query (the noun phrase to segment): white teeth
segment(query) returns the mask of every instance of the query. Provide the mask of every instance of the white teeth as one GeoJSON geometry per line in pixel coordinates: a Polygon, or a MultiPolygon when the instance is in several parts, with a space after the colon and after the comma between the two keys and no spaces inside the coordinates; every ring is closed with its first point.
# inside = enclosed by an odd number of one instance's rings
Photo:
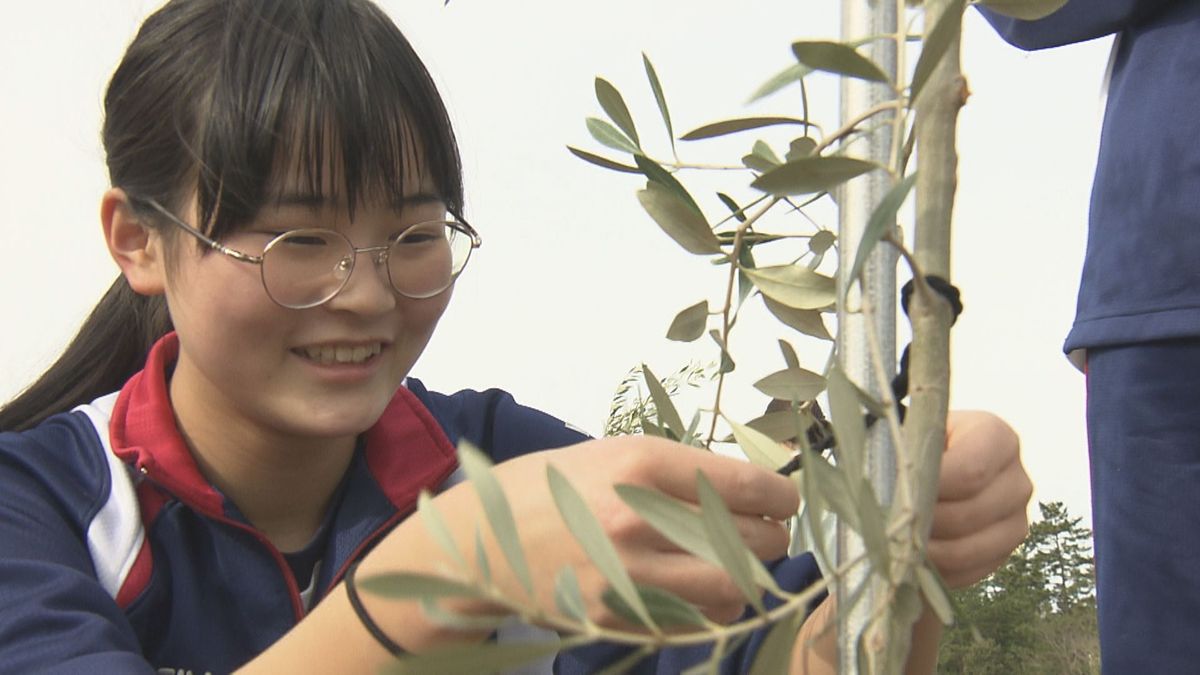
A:
{"type": "Polygon", "coordinates": [[[310,360],[326,365],[335,363],[344,364],[360,364],[381,352],[382,346],[379,342],[368,346],[317,346],[304,348],[303,353],[310,360]]]}

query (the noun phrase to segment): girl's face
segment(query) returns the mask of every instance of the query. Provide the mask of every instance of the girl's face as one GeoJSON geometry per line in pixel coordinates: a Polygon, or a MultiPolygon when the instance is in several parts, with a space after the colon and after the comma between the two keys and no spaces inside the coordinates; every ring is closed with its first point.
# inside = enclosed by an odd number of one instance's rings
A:
{"type": "MultiPolygon", "coordinates": [[[[416,300],[393,293],[384,269],[375,265],[369,254],[360,254],[349,281],[339,294],[321,306],[298,311],[277,306],[263,288],[259,267],[213,252],[202,255],[192,238],[180,232],[174,239],[176,264],[167,280],[166,297],[181,346],[170,389],[175,410],[189,409],[218,424],[243,423],[270,436],[344,438],[358,435],[375,423],[422,352],[450,299],[452,287],[432,298],[416,300]]],[[[270,200],[254,221],[221,243],[245,253],[259,255],[271,237],[283,231],[300,228],[328,228],[345,233],[356,247],[378,246],[413,223],[446,218],[446,208],[427,186],[413,185],[402,205],[367,200],[355,207],[353,221],[346,204],[287,191],[270,200]]]]}

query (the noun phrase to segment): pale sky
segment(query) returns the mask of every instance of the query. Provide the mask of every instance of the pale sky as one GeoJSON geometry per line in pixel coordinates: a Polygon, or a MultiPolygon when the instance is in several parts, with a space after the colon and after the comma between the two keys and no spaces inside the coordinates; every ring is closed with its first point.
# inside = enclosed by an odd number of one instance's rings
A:
{"type": "MultiPolygon", "coordinates": [[[[645,361],[661,375],[692,361],[716,358],[711,341],[679,346],[663,338],[674,313],[704,298],[716,303],[724,275],[676,246],[645,216],[634,195],[642,181],[586,165],[566,152],[567,143],[598,152],[582,120],[602,114],[593,94],[593,78],[601,74],[623,91],[648,147],[666,156],[668,147],[642,68],[641,51],[655,62],[679,133],[718,119],[755,114],[799,115],[798,89],[786,90],[749,108],[743,103],[760,83],[793,61],[789,43],[800,38],[837,38],[838,1],[616,0],[600,4],[546,0],[494,1],[393,0],[382,3],[416,47],[439,84],[456,126],[466,170],[468,217],[486,241],[457,287],[454,302],[414,374],[438,390],[497,387],[597,434],[601,430],[613,391],[628,369],[645,361]]],[[[962,290],[967,309],[954,330],[952,405],[996,411],[1018,429],[1038,500],[1065,501],[1072,514],[1089,516],[1083,377],[1061,356],[1061,343],[1070,325],[1086,236],[1088,196],[1096,151],[1108,40],[1030,55],[1004,45],[973,11],[966,23],[964,67],[974,93],[960,119],[960,188],[955,225],[954,281],[962,290]]],[[[0,31],[0,150],[0,263],[6,290],[0,294],[0,315],[8,317],[0,359],[0,400],[17,393],[52,361],[117,273],[101,242],[97,203],[107,184],[98,138],[103,87],[141,19],[159,3],[139,0],[76,0],[56,3],[7,3],[0,31]]],[[[806,367],[820,371],[826,347],[763,318],[756,302],[731,346],[738,363],[727,407],[740,420],[755,416],[766,402],[748,383],[783,366],[775,341],[783,336],[799,348],[806,367]]],[[[836,103],[817,79],[813,93],[816,112],[836,127],[836,103]]],[[[729,161],[741,156],[759,136],[749,132],[722,146],[729,161]]],[[[681,143],[683,158],[712,159],[705,148],[681,143]]],[[[710,191],[696,194],[711,215],[722,213],[710,191]]],[[[741,195],[748,179],[722,176],[741,195]]]]}

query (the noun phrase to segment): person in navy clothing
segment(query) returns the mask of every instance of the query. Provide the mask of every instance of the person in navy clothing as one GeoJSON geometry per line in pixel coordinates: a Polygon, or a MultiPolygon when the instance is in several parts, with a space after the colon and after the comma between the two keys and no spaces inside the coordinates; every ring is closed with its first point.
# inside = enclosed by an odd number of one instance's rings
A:
{"type": "Polygon", "coordinates": [[[1200,661],[1200,643],[1193,638],[1196,619],[1200,614],[1200,479],[1200,416],[1195,415],[1195,384],[1200,378],[1200,161],[1200,48],[1200,3],[1187,0],[1071,0],[1057,12],[1039,21],[1020,21],[985,12],[1004,39],[1024,49],[1042,49],[1115,34],[1107,102],[1089,214],[1089,233],[1075,320],[1064,349],[1086,363],[1088,435],[1091,473],[1101,657],[1105,672],[1193,672],[1200,661]]]}
{"type": "MultiPolygon", "coordinates": [[[[568,534],[548,491],[546,468],[555,465],[599,514],[634,578],[694,601],[714,621],[733,621],[745,610],[742,595],[724,572],[677,549],[624,506],[612,488],[619,482],[655,488],[695,505],[697,471],[704,471],[729,506],[747,543],[786,588],[798,590],[819,576],[810,554],[787,559],[784,520],[798,509],[798,496],[791,480],[738,461],[650,437],[591,440],[547,414],[521,406],[499,389],[436,394],[410,375],[482,236],[464,219],[460,161],[444,105],[425,68],[394,24],[368,0],[171,0],[146,20],[113,75],[105,98],[104,142],[112,187],[101,197],[102,236],[121,274],[59,360],[0,414],[0,672],[375,672],[398,654],[489,638],[488,634],[447,628],[426,617],[418,604],[355,593],[350,579],[392,571],[445,574],[445,554],[412,511],[420,491],[429,490],[452,535],[468,551],[483,515],[473,492],[458,483],[455,444],[469,439],[498,462],[494,473],[510,498],[542,602],[553,608],[543,583],[566,565],[575,568],[591,618],[602,624],[616,620],[599,599],[606,583],[568,534]]],[[[1013,432],[994,416],[977,413],[953,417],[930,553],[951,586],[973,583],[999,566],[1024,536],[1030,487],[1013,432]]],[[[794,652],[797,672],[832,672],[832,643],[815,638],[833,610],[827,599],[815,609],[794,652]]],[[[932,672],[940,628],[930,611],[915,626],[911,672],[932,672]]],[[[544,667],[561,672],[594,672],[620,651],[599,648],[566,653],[544,667]]],[[[673,649],[639,665],[646,672],[677,672],[704,654],[673,649]]],[[[752,640],[725,661],[726,673],[744,669],[759,641],[752,640]]],[[[511,593],[524,592],[506,567],[495,565],[494,582],[511,593]]],[[[464,599],[457,611],[487,614],[487,604],[464,599]]],[[[529,632],[516,626],[495,636],[503,642],[529,632]]],[[[484,538],[491,560],[503,557],[493,541],[484,538]]]]}

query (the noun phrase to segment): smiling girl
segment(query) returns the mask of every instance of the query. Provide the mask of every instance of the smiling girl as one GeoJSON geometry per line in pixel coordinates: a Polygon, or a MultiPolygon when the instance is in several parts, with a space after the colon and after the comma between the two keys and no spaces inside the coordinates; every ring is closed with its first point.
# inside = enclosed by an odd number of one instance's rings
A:
{"type": "MultiPolygon", "coordinates": [[[[646,437],[594,441],[497,390],[439,395],[410,376],[481,236],[463,218],[463,187],[455,139],[440,97],[421,62],[392,22],[367,0],[172,0],[146,20],[111,79],[105,100],[104,142],[112,187],[100,199],[104,242],[122,272],[58,362],[0,413],[0,672],[297,672],[373,672],[397,654],[488,637],[433,624],[417,605],[347,592],[352,575],[402,570],[440,575],[447,560],[412,513],[419,491],[430,489],[454,536],[467,548],[483,515],[472,492],[457,486],[455,444],[468,439],[495,459],[538,581],[573,566],[596,622],[614,621],[599,599],[605,582],[566,531],[546,487],[549,463],[567,476],[604,523],[636,581],[672,590],[721,622],[741,616],[745,601],[724,572],[677,549],[624,506],[611,487],[619,482],[648,486],[695,504],[695,471],[704,471],[730,506],[748,546],[765,561],[782,558],[788,541],[780,522],[797,510],[793,482],[744,463],[646,437]]],[[[958,417],[950,442],[931,553],[952,584],[972,583],[999,565],[1023,536],[1029,487],[1012,432],[993,416],[958,417]]],[[[785,589],[801,589],[819,575],[811,555],[777,561],[772,569],[785,589]]],[[[558,672],[592,672],[620,651],[592,649],[559,655],[558,672]]],[[[643,661],[644,670],[673,673],[703,658],[703,650],[674,650],[643,661]]],[[[811,618],[795,668],[831,669],[828,645],[806,648],[821,626],[811,618]]],[[[913,672],[927,671],[938,629],[926,617],[917,627],[913,672]]],[[[740,670],[752,658],[761,635],[727,659],[727,670],[740,670]]],[[[520,584],[505,570],[495,570],[497,584],[516,593],[520,584]]],[[[552,608],[552,591],[541,583],[537,600],[552,608]]],[[[458,611],[481,614],[490,608],[464,601],[458,611]]],[[[826,600],[813,615],[828,618],[832,603],[826,600]]]]}

